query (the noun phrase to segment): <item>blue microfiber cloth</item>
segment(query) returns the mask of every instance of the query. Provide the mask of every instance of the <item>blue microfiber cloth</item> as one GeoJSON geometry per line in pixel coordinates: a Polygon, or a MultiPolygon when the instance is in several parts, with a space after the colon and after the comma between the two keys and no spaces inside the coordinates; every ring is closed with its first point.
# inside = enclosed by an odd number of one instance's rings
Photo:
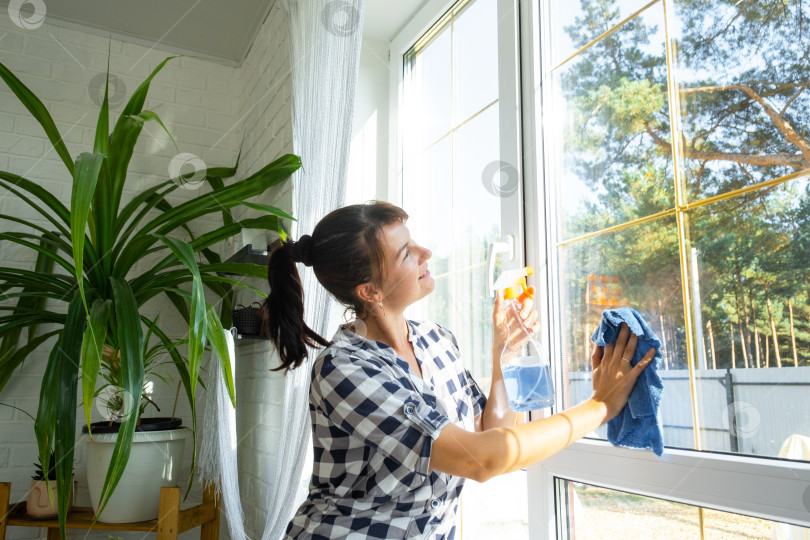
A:
{"type": "Polygon", "coordinates": [[[591,337],[591,341],[598,346],[605,346],[615,342],[622,322],[626,323],[632,333],[638,336],[638,343],[631,364],[635,366],[653,346],[656,350],[655,358],[642,373],[636,383],[625,406],[619,414],[608,422],[607,435],[609,443],[632,448],[651,448],[658,457],[663,454],[663,432],[660,414],[660,404],[663,392],[663,381],[656,371],[662,359],[660,340],[641,315],[631,308],[624,307],[603,312],[601,323],[591,337]]]}

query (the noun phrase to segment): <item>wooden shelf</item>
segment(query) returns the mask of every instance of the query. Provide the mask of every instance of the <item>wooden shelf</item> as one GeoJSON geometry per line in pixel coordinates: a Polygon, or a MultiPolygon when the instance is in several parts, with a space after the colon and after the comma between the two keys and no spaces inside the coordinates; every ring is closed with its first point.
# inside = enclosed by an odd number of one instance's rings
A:
{"type": "MultiPolygon", "coordinates": [[[[111,523],[93,522],[94,512],[91,507],[73,507],[68,513],[66,529],[84,529],[151,532],[157,533],[158,540],[175,540],[179,534],[199,526],[201,540],[217,540],[219,529],[219,502],[212,485],[205,489],[202,503],[184,510],[180,509],[180,487],[161,487],[158,519],[131,523],[111,523]]],[[[34,519],[27,515],[24,501],[9,505],[10,483],[0,483],[0,509],[4,509],[0,517],[0,540],[5,540],[6,526],[44,527],[48,528],[48,540],[60,539],[58,519],[34,519]]]]}

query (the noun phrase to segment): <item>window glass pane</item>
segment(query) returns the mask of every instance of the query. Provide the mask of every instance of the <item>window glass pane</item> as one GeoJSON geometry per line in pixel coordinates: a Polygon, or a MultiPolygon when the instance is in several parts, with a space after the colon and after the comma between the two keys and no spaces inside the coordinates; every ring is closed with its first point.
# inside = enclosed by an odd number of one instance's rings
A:
{"type": "Polygon", "coordinates": [[[500,240],[501,211],[499,197],[486,187],[482,179],[489,164],[499,160],[498,117],[498,105],[489,108],[456,130],[454,134],[453,163],[453,259],[454,296],[453,309],[459,322],[457,336],[462,349],[468,356],[473,375],[483,384],[488,385],[492,364],[491,354],[492,330],[491,316],[494,299],[486,296],[486,268],[487,248],[490,243],[500,240]]]}
{"type": "Polygon", "coordinates": [[[807,292],[810,279],[810,181],[799,179],[699,208],[689,212],[693,267],[698,270],[692,284],[696,300],[694,322],[699,372],[697,376],[702,448],[810,460],[810,454],[781,455],[780,451],[792,435],[810,436],[810,299],[807,292]]]}
{"type": "Polygon", "coordinates": [[[628,493],[561,479],[556,479],[556,493],[557,510],[562,526],[558,528],[558,538],[568,540],[612,540],[618,538],[632,538],[636,540],[657,540],[661,538],[735,540],[785,538],[801,538],[810,533],[807,529],[752,517],[709,509],[628,493]]]}
{"type": "Polygon", "coordinates": [[[662,8],[656,4],[574,58],[552,74],[554,90],[551,125],[553,130],[547,138],[552,146],[551,176],[556,182],[558,234],[565,239],[663,211],[674,206],[674,177],[669,139],[670,130],[662,8]]]}
{"type": "MultiPolygon", "coordinates": [[[[485,392],[489,391],[492,366],[492,310],[494,299],[486,295],[486,262],[488,245],[502,237],[502,196],[511,196],[517,209],[517,178],[502,164],[507,158],[501,155],[501,140],[513,138],[515,133],[501,134],[499,109],[498,27],[497,0],[464,0],[454,6],[428,34],[436,37],[405,55],[403,159],[403,205],[410,215],[409,226],[414,239],[433,251],[429,266],[437,284],[432,294],[408,309],[408,318],[432,320],[447,327],[456,336],[464,363],[485,392]]],[[[469,481],[463,495],[461,509],[461,537],[465,540],[480,538],[524,538],[528,537],[527,478],[523,470],[491,480],[485,486],[469,481]]]]}
{"type": "Polygon", "coordinates": [[[810,68],[810,30],[807,26],[810,15],[810,6],[801,2],[770,4],[759,2],[699,2],[675,1],[675,35],[677,43],[677,68],[675,74],[679,85],[684,157],[684,176],[688,183],[687,197],[691,200],[704,198],[810,167],[810,137],[808,121],[810,117],[810,94],[807,90],[807,73],[810,68]]]}
{"type": "Polygon", "coordinates": [[[406,152],[422,150],[450,131],[451,125],[452,97],[451,62],[451,27],[446,27],[424,48],[417,54],[407,59],[409,72],[408,92],[403,119],[405,136],[404,140],[406,152]]]}
{"type": "Polygon", "coordinates": [[[448,136],[424,151],[414,155],[412,159],[404,164],[404,178],[406,183],[403,190],[403,206],[410,215],[408,226],[414,240],[432,251],[432,256],[428,264],[436,284],[434,291],[413,307],[418,317],[430,320],[456,331],[451,316],[450,258],[453,249],[452,234],[452,214],[448,209],[448,201],[452,201],[452,166],[451,137],[448,136]],[[435,232],[442,231],[442,235],[435,232]]]}
{"type": "MultiPolygon", "coordinates": [[[[694,448],[694,440],[684,327],[677,231],[675,218],[667,217],[562,246],[558,250],[559,263],[560,319],[563,325],[562,347],[564,372],[563,379],[568,382],[556,404],[563,410],[591,397],[591,355],[593,347],[590,337],[600,322],[603,310],[624,306],[632,306],[645,318],[661,340],[663,361],[658,370],[664,382],[664,397],[661,403],[661,411],[664,428],[664,441],[667,446],[694,448]]],[[[602,438],[606,438],[606,426],[595,432],[602,438]]]]}
{"type": "Polygon", "coordinates": [[[453,55],[454,125],[461,123],[498,98],[498,67],[497,0],[477,0],[453,19],[453,55]]]}
{"type": "Polygon", "coordinates": [[[554,66],[568,57],[596,37],[612,28],[619,22],[647,4],[649,0],[606,0],[598,3],[592,2],[574,2],[563,0],[552,0],[551,5],[552,34],[550,46],[554,66]]]}

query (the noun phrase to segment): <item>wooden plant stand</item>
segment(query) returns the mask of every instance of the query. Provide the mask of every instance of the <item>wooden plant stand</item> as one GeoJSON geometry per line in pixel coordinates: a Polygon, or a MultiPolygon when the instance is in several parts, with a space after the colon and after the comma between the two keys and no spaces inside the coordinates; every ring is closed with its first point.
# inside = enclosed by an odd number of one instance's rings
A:
{"type": "MultiPolygon", "coordinates": [[[[205,489],[202,503],[184,510],[180,509],[181,492],[179,487],[161,487],[158,519],[131,523],[93,523],[94,512],[92,507],[74,507],[68,512],[66,529],[84,529],[126,531],[157,532],[157,540],[176,540],[179,534],[196,527],[200,526],[200,540],[218,540],[220,516],[220,502],[212,485],[205,489]]],[[[9,505],[11,483],[0,483],[0,540],[5,540],[6,527],[11,526],[44,527],[48,529],[48,540],[60,540],[58,519],[33,519],[27,516],[25,501],[9,505]]]]}

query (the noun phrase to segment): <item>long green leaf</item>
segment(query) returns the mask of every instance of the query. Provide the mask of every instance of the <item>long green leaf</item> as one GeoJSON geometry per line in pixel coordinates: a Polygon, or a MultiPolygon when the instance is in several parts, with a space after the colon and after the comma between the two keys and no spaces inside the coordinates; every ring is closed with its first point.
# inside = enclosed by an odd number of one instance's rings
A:
{"type": "MultiPolygon", "coordinates": [[[[207,178],[211,186],[213,191],[221,190],[225,188],[225,184],[221,177],[212,176],[207,178]]],[[[233,216],[230,209],[222,209],[223,225],[228,225],[234,222],[233,216]]],[[[239,156],[237,160],[237,165],[238,167],[239,156]]],[[[239,157],[241,155],[241,147],[240,152],[239,157]]]]}
{"type": "Polygon", "coordinates": [[[104,95],[97,122],[94,143],[93,152],[99,154],[107,154],[109,150],[109,89],[110,55],[108,50],[107,67],[105,77],[105,86],[104,95]]]}
{"type": "MultiPolygon", "coordinates": [[[[193,251],[198,252],[240,233],[243,228],[252,228],[273,230],[276,226],[278,217],[273,216],[264,216],[257,218],[253,218],[230,224],[204,234],[190,242],[193,251]]],[[[170,254],[132,281],[133,289],[137,291],[152,280],[162,271],[171,266],[178,259],[170,254]]],[[[266,278],[266,269],[258,277],[266,278]]],[[[227,270],[212,270],[216,271],[229,271],[227,270]]]]}
{"type": "Polygon", "coordinates": [[[40,461],[45,471],[49,466],[51,449],[53,449],[56,462],[58,501],[58,509],[61,535],[65,537],[65,525],[72,479],[75,440],[77,369],[81,345],[81,336],[84,332],[85,316],[80,296],[76,295],[69,306],[66,321],[56,345],[52,351],[42,379],[38,411],[35,425],[40,461]]]}
{"type": "Polygon", "coordinates": [[[232,360],[229,353],[223,327],[212,306],[208,303],[206,306],[206,312],[208,319],[208,324],[211,329],[209,340],[220,364],[225,380],[229,396],[234,407],[236,407],[234,385],[232,369],[232,360]]]}
{"type": "Polygon", "coordinates": [[[142,320],[152,331],[158,338],[165,347],[171,358],[181,380],[190,404],[194,402],[192,395],[192,383],[189,375],[187,362],[179,353],[171,340],[166,333],[146,317],[142,315],[142,320]]]}
{"type": "MultiPolygon", "coordinates": [[[[108,176],[105,164],[105,156],[101,154],[82,153],[77,160],[75,170],[71,200],[71,228],[73,232],[72,239],[75,273],[79,289],[85,308],[89,313],[84,287],[84,257],[85,233],[91,205],[99,178],[108,176]]],[[[102,183],[108,180],[102,178],[102,183]]],[[[103,223],[98,226],[103,227],[103,223]]]]}
{"type": "Polygon", "coordinates": [[[112,304],[111,300],[95,299],[90,311],[82,345],[81,364],[82,391],[85,420],[89,429],[91,422],[92,405],[104,344],[106,340],[107,330],[112,304]]]}
{"type": "Polygon", "coordinates": [[[50,114],[45,106],[37,96],[32,92],[4,65],[0,62],[0,76],[31,114],[40,124],[43,128],[54,149],[63,161],[71,175],[73,174],[73,161],[55,124],[50,114]]]}
{"type": "MultiPolygon", "coordinates": [[[[176,207],[172,210],[164,213],[143,226],[140,233],[146,233],[157,229],[157,234],[164,234],[179,227],[184,226],[193,219],[226,208],[231,208],[248,198],[258,195],[270,187],[286,179],[300,167],[300,157],[286,154],[250,177],[235,183],[221,190],[201,195],[176,207]]],[[[126,245],[116,262],[115,275],[119,277],[125,276],[142,256],[143,252],[151,246],[154,240],[145,234],[141,234],[126,245]]]]}
{"type": "Polygon", "coordinates": [[[176,228],[181,223],[187,223],[190,219],[239,204],[247,198],[263,193],[267,189],[287,179],[294,172],[299,169],[301,164],[300,159],[296,156],[289,154],[277,159],[249,177],[219,190],[201,195],[174,208],[174,210],[157,217],[151,222],[144,226],[145,231],[156,230],[160,234],[164,234],[176,228]]]}
{"type": "Polygon", "coordinates": [[[179,187],[170,180],[168,180],[153,186],[139,193],[128,202],[124,206],[119,213],[116,224],[115,236],[117,240],[125,226],[127,226],[127,232],[132,233],[131,229],[134,229],[142,218],[156,205],[158,201],[164,198],[179,187]],[[130,223],[130,219],[134,215],[137,210],[138,214],[130,223]],[[157,194],[162,188],[167,188],[163,192],[157,194]]]}
{"type": "Polygon", "coordinates": [[[32,271],[21,269],[5,267],[0,267],[0,282],[14,283],[14,286],[25,287],[31,285],[56,294],[62,294],[69,299],[71,292],[76,285],[74,276],[65,276],[56,274],[52,274],[45,276],[32,271]]]}
{"type": "Polygon", "coordinates": [[[15,350],[8,353],[8,356],[4,355],[0,359],[0,392],[4,388],[9,379],[17,367],[23,363],[33,351],[34,351],[46,341],[52,337],[59,334],[62,330],[55,330],[44,334],[30,338],[27,344],[15,350]]]}
{"type": "MultiPolygon", "coordinates": [[[[24,357],[20,358],[17,348],[23,327],[18,327],[4,335],[0,344],[0,391],[4,387],[11,374],[24,357]]],[[[17,293],[19,299],[13,308],[13,316],[18,316],[30,312],[36,312],[43,309],[47,298],[54,296],[36,288],[25,287],[17,293]]],[[[45,275],[52,273],[54,263],[51,257],[55,257],[54,243],[50,240],[47,231],[39,239],[39,245],[29,244],[33,249],[38,251],[34,270],[34,274],[45,275]]],[[[28,325],[28,344],[34,343],[38,324],[28,325]]],[[[5,300],[13,296],[5,294],[1,296],[5,300]]],[[[9,235],[13,242],[14,233],[9,235]]],[[[0,235],[1,240],[4,235],[0,235]]],[[[25,349],[30,351],[34,349],[25,349]]]]}
{"type": "Polygon", "coordinates": [[[70,225],[70,214],[68,209],[55,197],[45,189],[31,181],[17,175],[0,170],[0,186],[4,187],[16,195],[54,225],[65,237],[70,237],[70,231],[65,227],[70,225]],[[51,212],[53,212],[62,221],[57,221],[51,214],[38,205],[23,193],[16,188],[22,190],[41,200],[51,212]]]}
{"type": "MultiPolygon", "coordinates": [[[[38,262],[44,259],[50,260],[51,264],[56,263],[73,274],[74,268],[67,260],[57,255],[52,248],[44,247],[41,242],[37,244],[24,240],[27,238],[43,240],[40,236],[28,233],[14,232],[8,233],[0,233],[0,240],[5,240],[29,248],[37,253],[38,262]]],[[[35,272],[42,274],[51,272],[40,269],[35,272]]]]}
{"type": "Polygon", "coordinates": [[[272,206],[268,205],[249,202],[241,202],[242,205],[255,210],[263,211],[275,216],[280,217],[294,221],[297,221],[293,216],[279,208],[272,206]]]}
{"type": "MultiPolygon", "coordinates": [[[[162,236],[157,237],[167,245],[193,276],[191,293],[188,352],[189,374],[192,381],[196,380],[199,370],[206,341],[206,318],[203,282],[198,266],[194,257],[194,253],[190,245],[178,239],[162,236]]],[[[192,398],[194,395],[194,385],[192,385],[192,398]]]]}
{"type": "Polygon", "coordinates": [[[141,131],[144,119],[138,116],[142,112],[144,103],[152,80],[169,60],[177,57],[173,56],[163,60],[141,84],[132,95],[123,110],[115,126],[111,137],[110,152],[111,199],[108,201],[113,215],[117,215],[120,204],[129,163],[133,154],[134,148],[141,131]]]}
{"type": "Polygon", "coordinates": [[[118,341],[117,345],[121,356],[121,382],[124,395],[132,401],[131,408],[123,417],[103,486],[100,498],[98,514],[102,512],[125,470],[129,457],[139,412],[139,399],[143,386],[144,375],[142,354],[143,350],[143,335],[138,307],[129,285],[125,280],[110,278],[114,302],[114,311],[118,341]]]}

